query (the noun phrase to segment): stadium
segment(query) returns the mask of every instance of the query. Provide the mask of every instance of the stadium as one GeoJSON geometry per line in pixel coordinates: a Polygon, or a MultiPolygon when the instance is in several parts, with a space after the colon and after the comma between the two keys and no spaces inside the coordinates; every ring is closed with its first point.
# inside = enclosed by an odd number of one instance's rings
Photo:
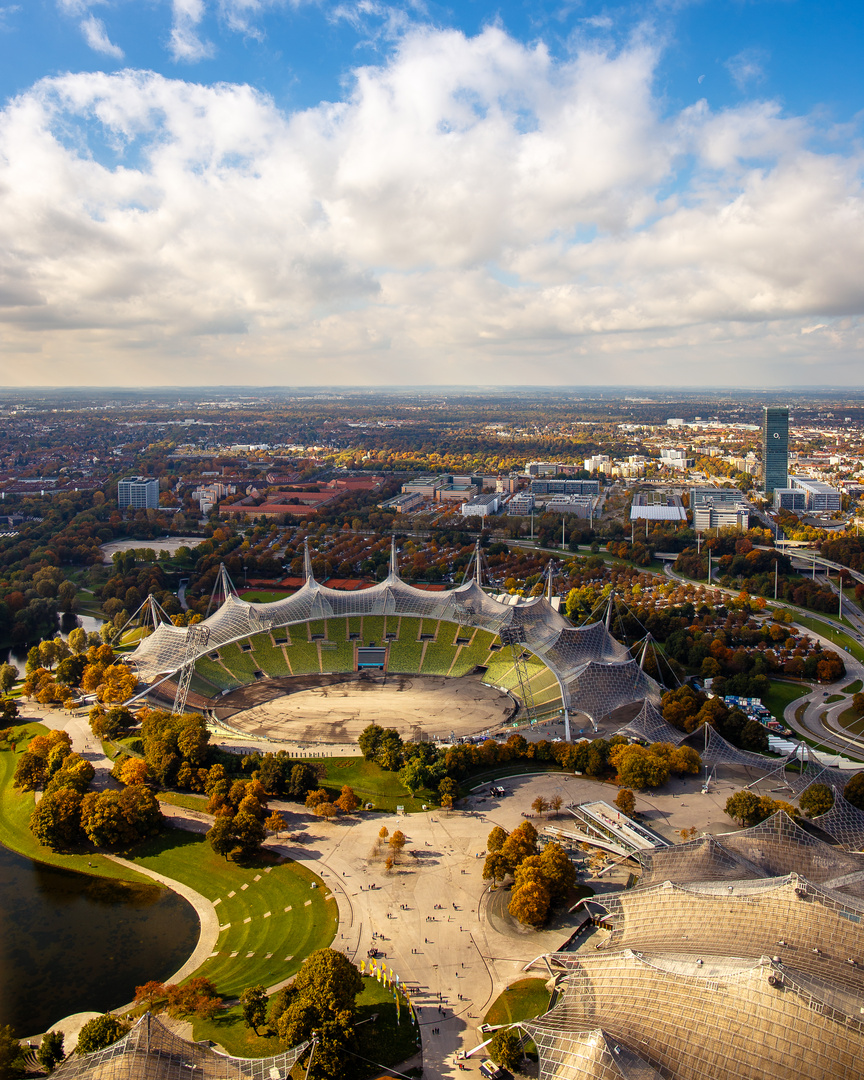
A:
{"type": "Polygon", "coordinates": [[[202,622],[186,628],[162,623],[127,657],[152,692],[176,679],[176,703],[192,705],[239,729],[273,738],[309,737],[311,715],[320,718],[313,726],[318,741],[343,741],[382,713],[408,737],[463,736],[484,731],[514,717],[536,719],[562,715],[569,739],[571,718],[582,714],[592,726],[622,707],[647,700],[658,704],[661,690],[600,621],[576,629],[543,597],[501,603],[482,590],[478,558],[475,578],[448,592],[431,592],[406,584],[399,576],[394,540],[387,578],[370,588],[344,593],[316,582],[306,547],[304,584],[294,595],[268,604],[248,604],[229,589],[219,609],[202,622]],[[383,692],[400,695],[397,702],[383,704],[383,692]]]}
{"type": "Polygon", "coordinates": [[[642,853],[643,877],[635,888],[589,900],[602,939],[596,948],[539,957],[557,984],[553,1007],[545,1015],[520,1025],[538,1048],[541,1080],[610,1080],[629,1077],[723,1080],[785,1078],[828,1080],[864,1077],[864,937],[862,933],[864,856],[841,851],[807,833],[782,811],[752,829],[642,853]]]}

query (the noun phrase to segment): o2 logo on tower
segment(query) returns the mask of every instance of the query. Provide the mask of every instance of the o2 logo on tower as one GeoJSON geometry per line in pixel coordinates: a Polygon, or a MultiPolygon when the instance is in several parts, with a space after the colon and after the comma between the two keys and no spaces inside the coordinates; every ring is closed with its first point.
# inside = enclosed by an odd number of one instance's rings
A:
{"type": "Polygon", "coordinates": [[[778,432],[774,432],[773,434],[773,438],[778,439],[780,438],[780,433],[778,432]]]}

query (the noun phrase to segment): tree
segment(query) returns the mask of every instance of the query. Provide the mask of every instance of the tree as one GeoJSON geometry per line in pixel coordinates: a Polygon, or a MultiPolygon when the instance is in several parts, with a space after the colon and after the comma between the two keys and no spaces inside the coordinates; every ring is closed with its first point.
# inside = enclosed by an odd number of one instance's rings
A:
{"type": "Polygon", "coordinates": [[[80,1055],[94,1052],[112,1044],[128,1032],[130,1026],[110,1012],[90,1020],[81,1028],[76,1046],[76,1052],[80,1055]]]}
{"type": "Polygon", "coordinates": [[[83,653],[87,647],[87,633],[82,627],[76,627],[68,634],[67,643],[72,652],[78,654],[83,653]]]}
{"type": "Polygon", "coordinates": [[[614,801],[617,808],[628,817],[632,817],[635,811],[635,798],[631,789],[621,787],[614,801]]]}
{"type": "Polygon", "coordinates": [[[318,1033],[318,1045],[308,1073],[313,1080],[350,1080],[357,1072],[352,1055],[357,1049],[355,1027],[357,1016],[355,1000],[362,987],[361,979],[356,967],[339,951],[323,949],[312,953],[304,962],[292,985],[275,996],[271,1017],[284,1044],[290,1047],[311,1038],[313,1031],[318,1033]]]}
{"type": "Polygon", "coordinates": [[[743,826],[747,827],[757,823],[761,820],[759,816],[759,797],[753,792],[745,789],[737,792],[728,798],[725,807],[726,814],[743,826]]]}
{"type": "Polygon", "coordinates": [[[389,840],[389,845],[395,862],[397,861],[406,843],[406,838],[402,830],[396,829],[389,840]]]}
{"type": "Polygon", "coordinates": [[[53,1071],[55,1065],[64,1059],[63,1047],[64,1035],[62,1031],[49,1031],[43,1036],[36,1055],[39,1062],[49,1073],[53,1071]]]}
{"type": "Polygon", "coordinates": [[[827,785],[819,783],[813,783],[802,794],[799,799],[799,807],[809,818],[813,818],[829,811],[834,804],[834,796],[831,788],[827,785]]]}
{"type": "Polygon", "coordinates": [[[149,777],[149,770],[146,762],[137,758],[130,758],[123,763],[120,772],[120,778],[122,782],[128,785],[138,785],[147,784],[149,777]]]}
{"type": "Polygon", "coordinates": [[[237,813],[233,820],[233,829],[235,837],[244,855],[249,855],[258,849],[267,836],[264,826],[259,819],[246,811],[242,811],[237,813]]]}
{"type": "Polygon", "coordinates": [[[501,855],[506,861],[511,870],[515,870],[524,859],[536,854],[538,835],[536,830],[530,822],[525,822],[511,832],[500,850],[501,855]]]}
{"type": "Polygon", "coordinates": [[[15,1066],[19,1063],[23,1066],[23,1062],[20,1062],[21,1056],[21,1046],[15,1037],[11,1026],[0,1026],[0,1080],[10,1080],[10,1078],[23,1072],[23,1068],[19,1069],[15,1066]]]}
{"type": "Polygon", "coordinates": [[[315,808],[314,812],[316,816],[328,822],[334,819],[338,814],[337,806],[329,801],[325,801],[318,804],[315,808]]]}
{"type": "Polygon", "coordinates": [[[124,663],[116,663],[104,669],[98,692],[98,696],[100,701],[121,703],[127,701],[134,693],[137,683],[137,677],[124,663]]]}
{"type": "Polygon", "coordinates": [[[63,787],[43,796],[31,815],[29,825],[31,832],[39,842],[57,851],[67,850],[82,842],[81,817],[82,794],[69,787],[63,787]]]}
{"type": "Polygon", "coordinates": [[[502,1028],[495,1032],[489,1044],[489,1055],[499,1065],[512,1072],[520,1071],[523,1055],[521,1041],[514,1028],[502,1028]]]}
{"type": "Polygon", "coordinates": [[[18,676],[16,667],[7,663],[3,663],[0,667],[0,690],[7,695],[14,685],[18,676]]]}
{"type": "Polygon", "coordinates": [[[384,729],[378,725],[373,723],[365,728],[358,738],[358,745],[364,757],[367,761],[374,760],[384,729]]]}
{"type": "Polygon", "coordinates": [[[152,1010],[155,1002],[165,997],[166,993],[166,989],[164,984],[155,980],[151,980],[140,986],[135,988],[135,1004],[147,1003],[148,1009],[152,1010]]]}
{"type": "Polygon", "coordinates": [[[486,856],[482,874],[483,880],[491,881],[494,887],[499,881],[503,881],[510,869],[507,862],[499,851],[489,851],[486,856]]]}
{"type": "Polygon", "coordinates": [[[343,785],[339,798],[336,800],[335,805],[346,814],[353,814],[360,805],[360,801],[355,794],[352,788],[348,785],[343,785]]]}
{"type": "Polygon", "coordinates": [[[858,772],[848,781],[844,788],[844,797],[853,805],[859,809],[864,810],[864,772],[858,772]]]}
{"type": "Polygon", "coordinates": [[[265,988],[261,985],[256,985],[245,989],[241,994],[240,999],[244,1020],[247,1025],[252,1028],[256,1035],[260,1035],[258,1028],[266,1022],[267,1002],[268,1001],[265,988]]]}
{"type": "Polygon", "coordinates": [[[451,776],[445,776],[440,782],[438,786],[438,791],[440,796],[451,795],[449,796],[455,797],[458,792],[458,784],[451,776]]]}
{"type": "Polygon", "coordinates": [[[508,834],[501,826],[495,826],[490,832],[487,838],[487,851],[491,853],[500,851],[507,839],[508,834]]]}
{"type": "Polygon", "coordinates": [[[614,747],[609,756],[609,763],[614,765],[617,769],[619,785],[642,789],[659,787],[666,783],[669,777],[669,762],[651,749],[634,744],[614,747]]]}
{"type": "Polygon", "coordinates": [[[228,857],[236,845],[236,841],[233,824],[233,818],[229,816],[217,816],[212,827],[207,831],[206,837],[215,853],[228,859],[228,857]]]}
{"type": "Polygon", "coordinates": [[[668,759],[670,770],[678,775],[690,774],[697,775],[701,768],[701,757],[695,749],[684,746],[679,746],[672,749],[668,759]]]}
{"type": "Polygon", "coordinates": [[[286,826],[286,822],[282,814],[277,811],[275,811],[268,816],[264,822],[264,826],[267,832],[274,833],[281,832],[286,826]]]}
{"type": "Polygon", "coordinates": [[[548,889],[541,880],[528,880],[518,888],[514,887],[508,910],[518,921],[536,927],[541,926],[546,920],[550,904],[550,895],[548,889]]]}
{"type": "Polygon", "coordinates": [[[287,785],[286,794],[293,799],[305,799],[307,795],[319,782],[318,774],[314,767],[306,763],[300,763],[292,767],[287,785]]]}
{"type": "Polygon", "coordinates": [[[549,801],[549,809],[554,815],[557,818],[563,804],[563,799],[561,795],[555,794],[549,801]]]}
{"type": "Polygon", "coordinates": [[[540,867],[553,905],[562,902],[576,883],[576,871],[569,857],[558,842],[549,842],[540,856],[540,867]]]}
{"type": "Polygon", "coordinates": [[[545,813],[550,809],[550,803],[542,796],[538,795],[531,804],[533,809],[537,814],[542,816],[545,813]]]}
{"type": "Polygon", "coordinates": [[[330,797],[326,789],[320,788],[315,791],[309,793],[306,798],[305,803],[306,808],[311,810],[316,811],[317,807],[324,803],[329,803],[330,797]]]}
{"type": "Polygon", "coordinates": [[[446,810],[451,812],[453,805],[453,796],[450,794],[444,794],[441,798],[441,806],[446,810]]]}

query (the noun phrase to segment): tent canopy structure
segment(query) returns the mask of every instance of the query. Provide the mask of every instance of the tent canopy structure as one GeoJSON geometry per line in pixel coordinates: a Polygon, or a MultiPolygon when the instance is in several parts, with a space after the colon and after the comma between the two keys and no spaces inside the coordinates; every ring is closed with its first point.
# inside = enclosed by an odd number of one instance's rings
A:
{"type": "Polygon", "coordinates": [[[145,682],[176,672],[213,649],[261,633],[313,620],[369,615],[407,616],[447,621],[500,635],[502,630],[515,629],[524,649],[540,659],[557,678],[566,711],[585,713],[594,724],[621,706],[646,699],[658,703],[662,691],[600,621],[576,629],[541,596],[516,605],[502,604],[485,593],[476,578],[448,592],[430,592],[411,586],[399,577],[394,541],[388,577],[371,588],[348,592],[330,589],[315,580],[307,547],[305,554],[305,582],[295,594],[269,604],[251,604],[231,593],[213,614],[192,628],[161,624],[127,657],[145,682]]]}

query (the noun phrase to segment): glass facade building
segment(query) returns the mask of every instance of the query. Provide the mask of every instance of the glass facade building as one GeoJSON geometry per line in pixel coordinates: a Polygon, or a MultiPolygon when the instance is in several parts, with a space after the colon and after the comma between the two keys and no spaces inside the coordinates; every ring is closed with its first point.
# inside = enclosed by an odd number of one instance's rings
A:
{"type": "Polygon", "coordinates": [[[788,488],[789,412],[788,407],[763,407],[763,418],[762,461],[764,489],[766,493],[771,493],[777,488],[788,488]]]}

